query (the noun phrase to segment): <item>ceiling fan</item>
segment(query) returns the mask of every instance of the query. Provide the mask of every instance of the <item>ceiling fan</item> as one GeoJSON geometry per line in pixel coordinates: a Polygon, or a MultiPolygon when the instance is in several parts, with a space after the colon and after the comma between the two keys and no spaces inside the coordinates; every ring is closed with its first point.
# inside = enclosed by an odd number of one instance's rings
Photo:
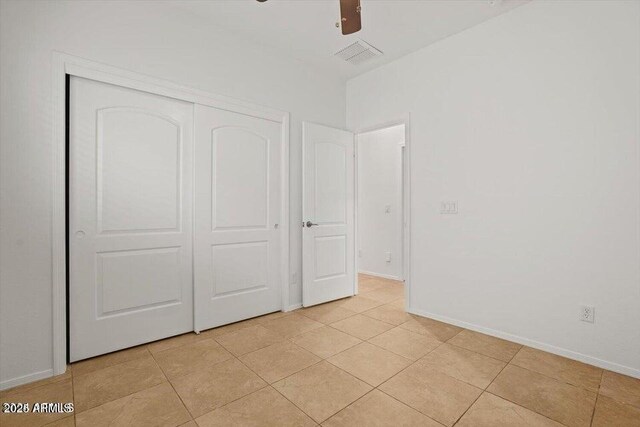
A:
{"type": "MultiPolygon", "coordinates": [[[[335,25],[337,26],[341,26],[342,34],[345,35],[351,34],[361,30],[362,26],[361,23],[361,9],[360,0],[340,0],[340,5],[341,21],[335,25]]],[[[268,0],[256,0],[259,2],[265,2],[268,0]]]]}

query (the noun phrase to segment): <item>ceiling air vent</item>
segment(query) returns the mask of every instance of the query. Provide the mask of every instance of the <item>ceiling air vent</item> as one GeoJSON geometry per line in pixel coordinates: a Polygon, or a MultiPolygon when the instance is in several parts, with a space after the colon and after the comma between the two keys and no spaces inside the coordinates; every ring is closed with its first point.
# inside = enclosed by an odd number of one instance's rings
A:
{"type": "Polygon", "coordinates": [[[382,52],[369,44],[361,40],[356,40],[355,42],[338,51],[333,55],[351,64],[358,65],[378,56],[382,55],[382,52]]]}

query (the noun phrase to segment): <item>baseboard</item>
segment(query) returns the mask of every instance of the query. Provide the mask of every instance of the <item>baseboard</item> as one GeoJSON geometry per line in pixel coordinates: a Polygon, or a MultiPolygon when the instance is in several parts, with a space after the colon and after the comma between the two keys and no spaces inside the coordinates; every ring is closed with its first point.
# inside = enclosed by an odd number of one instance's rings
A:
{"type": "Polygon", "coordinates": [[[366,274],[366,275],[378,277],[388,279],[400,281],[404,280],[403,279],[397,276],[371,272],[361,270],[357,272],[360,274],[366,274]]]}
{"type": "Polygon", "coordinates": [[[53,369],[46,370],[29,374],[15,378],[6,380],[0,382],[0,390],[4,390],[25,384],[37,381],[43,379],[48,378],[53,376],[53,369]]]}
{"type": "Polygon", "coordinates": [[[640,379],[640,370],[630,367],[590,356],[560,347],[533,340],[508,333],[454,319],[425,311],[411,308],[407,308],[407,312],[424,317],[430,318],[464,328],[514,342],[585,363],[605,369],[640,379]]]}
{"type": "Polygon", "coordinates": [[[295,303],[297,304],[292,304],[288,306],[288,307],[283,310],[285,312],[289,312],[297,309],[302,308],[302,303],[295,303]]]}

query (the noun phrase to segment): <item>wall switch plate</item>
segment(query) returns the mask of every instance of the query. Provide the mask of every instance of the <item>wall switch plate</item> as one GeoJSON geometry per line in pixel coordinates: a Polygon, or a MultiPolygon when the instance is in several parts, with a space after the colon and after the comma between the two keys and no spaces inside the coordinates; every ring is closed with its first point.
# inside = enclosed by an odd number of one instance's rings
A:
{"type": "Polygon", "coordinates": [[[391,211],[391,205],[385,205],[385,213],[390,213],[391,211]]]}
{"type": "Polygon", "coordinates": [[[358,257],[362,257],[362,249],[358,249],[358,257]]]}
{"type": "Polygon", "coordinates": [[[389,263],[391,262],[391,252],[387,252],[385,253],[386,257],[386,262],[389,263]]]}
{"type": "Polygon", "coordinates": [[[443,201],[442,203],[441,201],[441,206],[440,213],[443,214],[457,214],[458,212],[458,208],[457,201],[443,201]]]}
{"type": "Polygon", "coordinates": [[[580,308],[579,318],[580,320],[585,322],[594,323],[595,313],[595,307],[591,306],[582,305],[580,308]]]}

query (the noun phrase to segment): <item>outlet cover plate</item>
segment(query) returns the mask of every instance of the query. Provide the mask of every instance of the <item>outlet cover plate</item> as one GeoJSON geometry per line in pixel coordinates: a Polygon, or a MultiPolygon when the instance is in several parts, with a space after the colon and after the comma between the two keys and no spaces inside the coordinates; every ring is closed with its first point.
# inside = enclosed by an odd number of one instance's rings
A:
{"type": "Polygon", "coordinates": [[[582,305],[580,307],[579,319],[582,321],[590,323],[594,323],[595,315],[595,307],[592,306],[582,305]]]}

